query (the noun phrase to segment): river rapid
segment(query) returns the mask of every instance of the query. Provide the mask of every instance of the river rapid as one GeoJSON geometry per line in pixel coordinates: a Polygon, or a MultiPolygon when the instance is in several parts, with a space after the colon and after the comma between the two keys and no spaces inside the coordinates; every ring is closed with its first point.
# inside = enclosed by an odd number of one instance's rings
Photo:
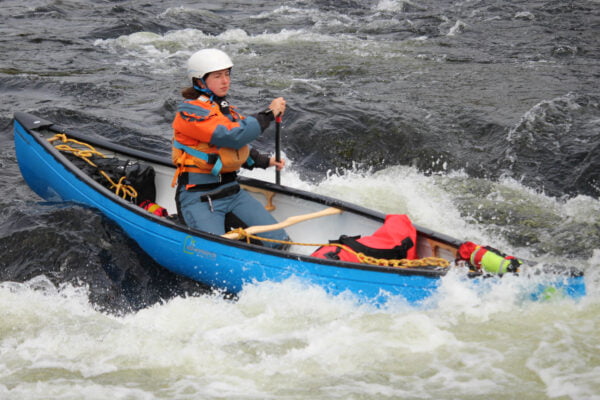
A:
{"type": "MultiPolygon", "coordinates": [[[[600,1],[402,0],[165,1],[2,0],[0,10],[0,273],[0,399],[600,399],[600,43],[600,1]],[[13,112],[29,111],[69,127],[160,154],[170,153],[171,121],[184,86],[184,63],[196,49],[220,47],[233,58],[231,102],[248,115],[263,109],[274,96],[285,96],[288,106],[282,128],[282,148],[288,163],[280,179],[287,185],[340,198],[387,213],[407,213],[415,223],[458,238],[489,245],[523,258],[578,267],[585,272],[588,295],[579,300],[556,298],[536,303],[523,298],[524,282],[514,277],[483,293],[457,270],[444,278],[439,292],[423,304],[411,305],[394,298],[384,308],[362,303],[348,295],[334,297],[296,280],[247,286],[235,299],[163,270],[144,254],[122,231],[95,211],[77,205],[45,203],[29,189],[19,174],[12,139],[13,112]]],[[[264,151],[274,150],[274,129],[267,130],[255,145],[264,151]]],[[[244,174],[274,181],[271,170],[244,174]]]]}

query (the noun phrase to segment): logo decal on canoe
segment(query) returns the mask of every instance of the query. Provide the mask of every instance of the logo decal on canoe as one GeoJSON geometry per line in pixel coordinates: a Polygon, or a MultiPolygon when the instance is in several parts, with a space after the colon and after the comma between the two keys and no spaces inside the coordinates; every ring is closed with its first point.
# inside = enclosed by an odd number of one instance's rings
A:
{"type": "Polygon", "coordinates": [[[216,259],[216,254],[212,252],[207,251],[199,247],[198,242],[197,244],[197,239],[192,236],[186,236],[183,246],[183,252],[187,254],[201,256],[199,257],[205,258],[216,259]]]}

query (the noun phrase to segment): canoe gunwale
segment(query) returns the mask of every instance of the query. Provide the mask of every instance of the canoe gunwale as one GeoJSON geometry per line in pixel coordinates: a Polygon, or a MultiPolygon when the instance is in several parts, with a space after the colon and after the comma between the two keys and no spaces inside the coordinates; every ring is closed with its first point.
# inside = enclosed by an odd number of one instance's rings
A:
{"type": "MultiPolygon", "coordinates": [[[[172,168],[171,160],[165,157],[139,150],[126,147],[104,139],[77,133],[31,114],[15,111],[14,118],[35,140],[39,144],[61,165],[81,182],[97,191],[117,205],[165,227],[205,240],[219,243],[249,251],[331,267],[347,269],[372,271],[411,276],[415,275],[436,278],[444,276],[447,272],[447,268],[418,267],[404,268],[359,264],[311,257],[307,255],[298,254],[233,240],[205,232],[193,229],[166,218],[153,215],[140,207],[120,197],[94,180],[81,170],[44,138],[43,134],[37,131],[46,129],[56,133],[63,133],[72,138],[124,155],[133,157],[142,161],[151,162],[172,168]]],[[[336,199],[243,176],[238,178],[241,184],[255,187],[318,203],[328,207],[334,207],[378,221],[384,222],[385,214],[336,199]]],[[[414,225],[421,235],[445,242],[456,247],[460,242],[454,238],[414,225]]],[[[468,276],[475,277],[482,275],[471,271],[468,276]]],[[[107,216],[99,210],[106,218],[111,219],[107,216]]],[[[85,204],[88,207],[95,207],[85,204]]]]}

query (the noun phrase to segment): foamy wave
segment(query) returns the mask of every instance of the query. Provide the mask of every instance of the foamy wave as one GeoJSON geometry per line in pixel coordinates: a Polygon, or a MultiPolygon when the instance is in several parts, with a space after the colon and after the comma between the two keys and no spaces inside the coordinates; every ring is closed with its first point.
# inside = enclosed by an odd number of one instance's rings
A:
{"type": "Polygon", "coordinates": [[[279,43],[292,41],[319,42],[339,41],[340,38],[316,33],[312,33],[305,30],[290,30],[284,29],[276,33],[263,33],[255,35],[250,35],[242,29],[231,29],[216,35],[207,34],[200,30],[190,28],[168,32],[163,35],[149,32],[138,32],[112,39],[99,39],[94,42],[95,45],[108,48],[143,49],[173,54],[179,51],[186,52],[193,52],[200,48],[218,45],[225,46],[237,44],[260,43],[279,43]]]}
{"type": "MultiPolygon", "coordinates": [[[[179,75],[181,71],[181,63],[200,48],[218,47],[229,53],[235,59],[256,57],[256,53],[249,46],[262,44],[275,45],[294,42],[307,44],[333,42],[339,43],[344,40],[340,37],[336,37],[314,33],[303,30],[288,30],[284,29],[276,33],[264,33],[252,35],[241,29],[230,29],[215,36],[196,29],[185,29],[168,32],[162,35],[149,32],[138,32],[112,39],[97,39],[93,45],[103,48],[112,53],[120,53],[119,65],[128,68],[142,67],[149,68],[152,73],[167,75],[179,75]]],[[[351,44],[352,40],[347,41],[351,44]]]]}
{"type": "MultiPolygon", "coordinates": [[[[168,392],[171,398],[187,398],[190,393],[203,398],[273,398],[283,391],[290,394],[301,386],[317,397],[373,397],[424,394],[441,399],[449,391],[456,397],[484,395],[500,391],[529,377],[514,373],[514,365],[522,365],[527,358],[527,369],[538,374],[548,389],[548,393],[582,397],[593,392],[591,371],[580,371],[578,362],[598,344],[593,323],[586,323],[586,316],[594,315],[598,302],[581,304],[566,300],[544,303],[519,303],[515,299],[520,288],[519,279],[507,280],[483,296],[476,284],[458,271],[444,279],[434,307],[410,305],[396,298],[382,308],[360,303],[352,295],[330,296],[324,289],[293,278],[280,283],[269,282],[247,285],[234,302],[220,296],[180,297],[122,317],[104,315],[88,307],[78,312],[78,294],[45,296],[20,285],[0,285],[0,330],[16,332],[0,340],[0,367],[8,374],[37,377],[42,371],[69,379],[43,380],[36,390],[52,389],[55,394],[69,393],[93,398],[117,391],[123,397],[143,398],[159,392],[168,392]],[[577,387],[561,386],[566,381],[560,371],[567,371],[572,380],[580,383],[577,387]],[[384,385],[360,378],[372,374],[384,379],[384,385]],[[149,381],[161,381],[161,388],[155,391],[149,381]],[[132,390],[132,382],[143,387],[145,391],[132,390]]],[[[11,395],[30,394],[34,389],[25,382],[12,390],[11,395]]],[[[32,286],[49,286],[39,282],[32,286]]]]}
{"type": "Polygon", "coordinates": [[[511,141],[518,138],[521,135],[527,134],[530,142],[535,142],[534,134],[540,134],[540,130],[539,126],[550,126],[555,130],[557,126],[562,125],[567,132],[572,122],[571,114],[581,108],[577,101],[578,96],[573,93],[569,93],[550,100],[544,100],[535,105],[523,115],[517,125],[510,130],[507,139],[511,141]]]}
{"type": "Polygon", "coordinates": [[[375,7],[376,10],[385,11],[403,11],[406,5],[413,5],[413,3],[409,1],[405,0],[380,0],[375,7]]]}
{"type": "Polygon", "coordinates": [[[447,34],[447,36],[455,36],[459,34],[463,33],[466,28],[466,24],[463,22],[459,20],[457,20],[455,24],[452,26],[447,34]]]}

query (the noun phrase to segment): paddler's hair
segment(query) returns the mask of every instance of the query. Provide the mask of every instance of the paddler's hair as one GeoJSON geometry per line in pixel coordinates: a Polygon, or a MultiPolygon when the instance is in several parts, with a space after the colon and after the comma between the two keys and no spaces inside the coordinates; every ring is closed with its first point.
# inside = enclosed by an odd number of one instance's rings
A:
{"type": "MultiPolygon", "coordinates": [[[[203,77],[202,79],[197,78],[193,78],[192,81],[193,86],[183,89],[181,93],[184,98],[189,99],[196,99],[201,95],[204,93],[198,89],[202,88],[199,84],[200,80],[204,85],[205,78],[206,79],[210,73],[206,73],[203,77]]],[[[208,92],[211,93],[213,92],[208,92]]]]}
{"type": "Polygon", "coordinates": [[[193,87],[189,87],[184,89],[181,91],[182,96],[186,99],[197,99],[201,94],[201,92],[200,92],[193,87]]]}

